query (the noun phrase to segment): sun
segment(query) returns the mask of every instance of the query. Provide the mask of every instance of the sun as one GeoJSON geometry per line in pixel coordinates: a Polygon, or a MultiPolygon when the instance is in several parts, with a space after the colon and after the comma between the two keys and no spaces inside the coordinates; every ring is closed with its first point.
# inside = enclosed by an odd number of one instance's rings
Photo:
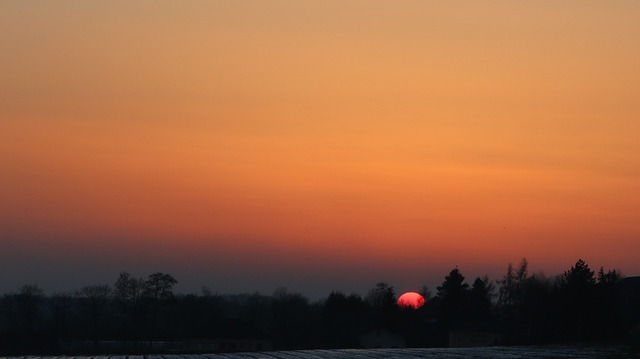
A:
{"type": "Polygon", "coordinates": [[[425,300],[423,296],[418,293],[414,292],[406,292],[399,297],[397,301],[397,305],[404,308],[410,308],[417,309],[421,307],[425,304],[425,300]]]}

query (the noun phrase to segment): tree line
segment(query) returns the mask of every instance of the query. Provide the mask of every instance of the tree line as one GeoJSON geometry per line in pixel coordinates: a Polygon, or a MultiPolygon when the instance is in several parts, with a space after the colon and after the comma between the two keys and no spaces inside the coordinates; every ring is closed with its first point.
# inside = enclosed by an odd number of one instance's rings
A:
{"type": "Polygon", "coordinates": [[[179,343],[188,340],[226,338],[264,340],[271,343],[270,349],[357,348],[363,346],[362,336],[373,331],[401,338],[406,346],[434,347],[449,346],[452,333],[470,331],[496,334],[494,344],[532,344],[632,340],[637,339],[640,319],[640,298],[637,287],[623,285],[625,281],[619,271],[601,269],[596,273],[581,259],[560,275],[550,277],[540,273],[529,274],[527,260],[523,259],[517,266],[509,265],[504,276],[494,281],[485,276],[476,278],[469,284],[459,268],[453,268],[433,295],[425,286],[421,293],[427,300],[425,305],[417,309],[399,307],[393,286],[383,282],[377,284],[364,296],[334,291],[322,300],[313,302],[302,295],[279,288],[271,295],[254,294],[232,295],[213,294],[207,287],[197,294],[176,294],[173,290],[178,281],[169,273],[152,273],[146,278],[136,278],[125,272],[121,273],[112,285],[102,284],[85,286],[71,293],[56,293],[48,297],[38,285],[24,285],[15,292],[4,294],[0,301],[0,355],[31,354],[57,354],[106,351],[102,343],[109,342],[122,343],[109,351],[140,353],[158,351],[153,343],[179,343]],[[84,343],[73,349],[72,343],[84,343]]]}

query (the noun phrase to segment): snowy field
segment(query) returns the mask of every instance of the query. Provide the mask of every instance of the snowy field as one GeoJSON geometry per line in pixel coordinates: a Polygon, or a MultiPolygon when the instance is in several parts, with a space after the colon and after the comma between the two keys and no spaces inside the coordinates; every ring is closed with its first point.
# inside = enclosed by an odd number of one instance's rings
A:
{"type": "Polygon", "coordinates": [[[100,359],[326,359],[338,358],[343,359],[376,359],[380,358],[391,359],[436,358],[491,358],[504,359],[529,358],[533,359],[540,358],[636,358],[637,354],[631,354],[622,348],[614,347],[486,347],[482,348],[430,348],[398,349],[352,350],[316,350],[294,351],[264,352],[187,355],[102,356],[46,357],[31,356],[11,357],[0,357],[0,359],[100,359]]]}

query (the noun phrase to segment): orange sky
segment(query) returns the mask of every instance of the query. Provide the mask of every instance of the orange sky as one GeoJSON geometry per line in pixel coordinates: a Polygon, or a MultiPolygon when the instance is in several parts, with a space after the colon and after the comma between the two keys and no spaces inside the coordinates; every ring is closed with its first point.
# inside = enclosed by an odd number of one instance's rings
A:
{"type": "Polygon", "coordinates": [[[222,291],[269,290],[282,284],[298,291],[363,290],[384,279],[402,290],[417,290],[425,282],[435,287],[455,264],[469,277],[488,274],[497,279],[508,265],[526,255],[533,269],[556,275],[582,257],[593,267],[617,267],[629,275],[639,274],[640,196],[640,43],[640,4],[634,1],[495,2],[365,1],[114,1],[16,1],[0,2],[0,290],[11,290],[24,282],[37,282],[50,290],[93,281],[112,281],[122,269],[145,275],[152,271],[174,271],[188,291],[202,284],[222,291]]]}

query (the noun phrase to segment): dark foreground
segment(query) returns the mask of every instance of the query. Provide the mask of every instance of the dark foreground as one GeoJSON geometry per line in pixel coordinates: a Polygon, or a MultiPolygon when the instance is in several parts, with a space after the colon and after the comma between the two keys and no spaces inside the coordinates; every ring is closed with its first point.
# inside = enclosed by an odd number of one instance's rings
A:
{"type": "Polygon", "coordinates": [[[544,358],[605,358],[609,359],[639,358],[638,353],[624,347],[581,347],[559,346],[543,346],[539,347],[491,347],[469,348],[426,348],[404,349],[372,349],[314,350],[234,353],[197,355],[147,355],[125,356],[91,356],[83,357],[79,356],[67,357],[62,356],[52,357],[27,356],[13,357],[0,357],[0,359],[29,359],[48,358],[63,359],[67,358],[80,359],[299,359],[330,359],[334,358],[347,359],[376,359],[380,358],[393,359],[434,358],[489,358],[506,359],[529,358],[533,359],[544,358]]]}

